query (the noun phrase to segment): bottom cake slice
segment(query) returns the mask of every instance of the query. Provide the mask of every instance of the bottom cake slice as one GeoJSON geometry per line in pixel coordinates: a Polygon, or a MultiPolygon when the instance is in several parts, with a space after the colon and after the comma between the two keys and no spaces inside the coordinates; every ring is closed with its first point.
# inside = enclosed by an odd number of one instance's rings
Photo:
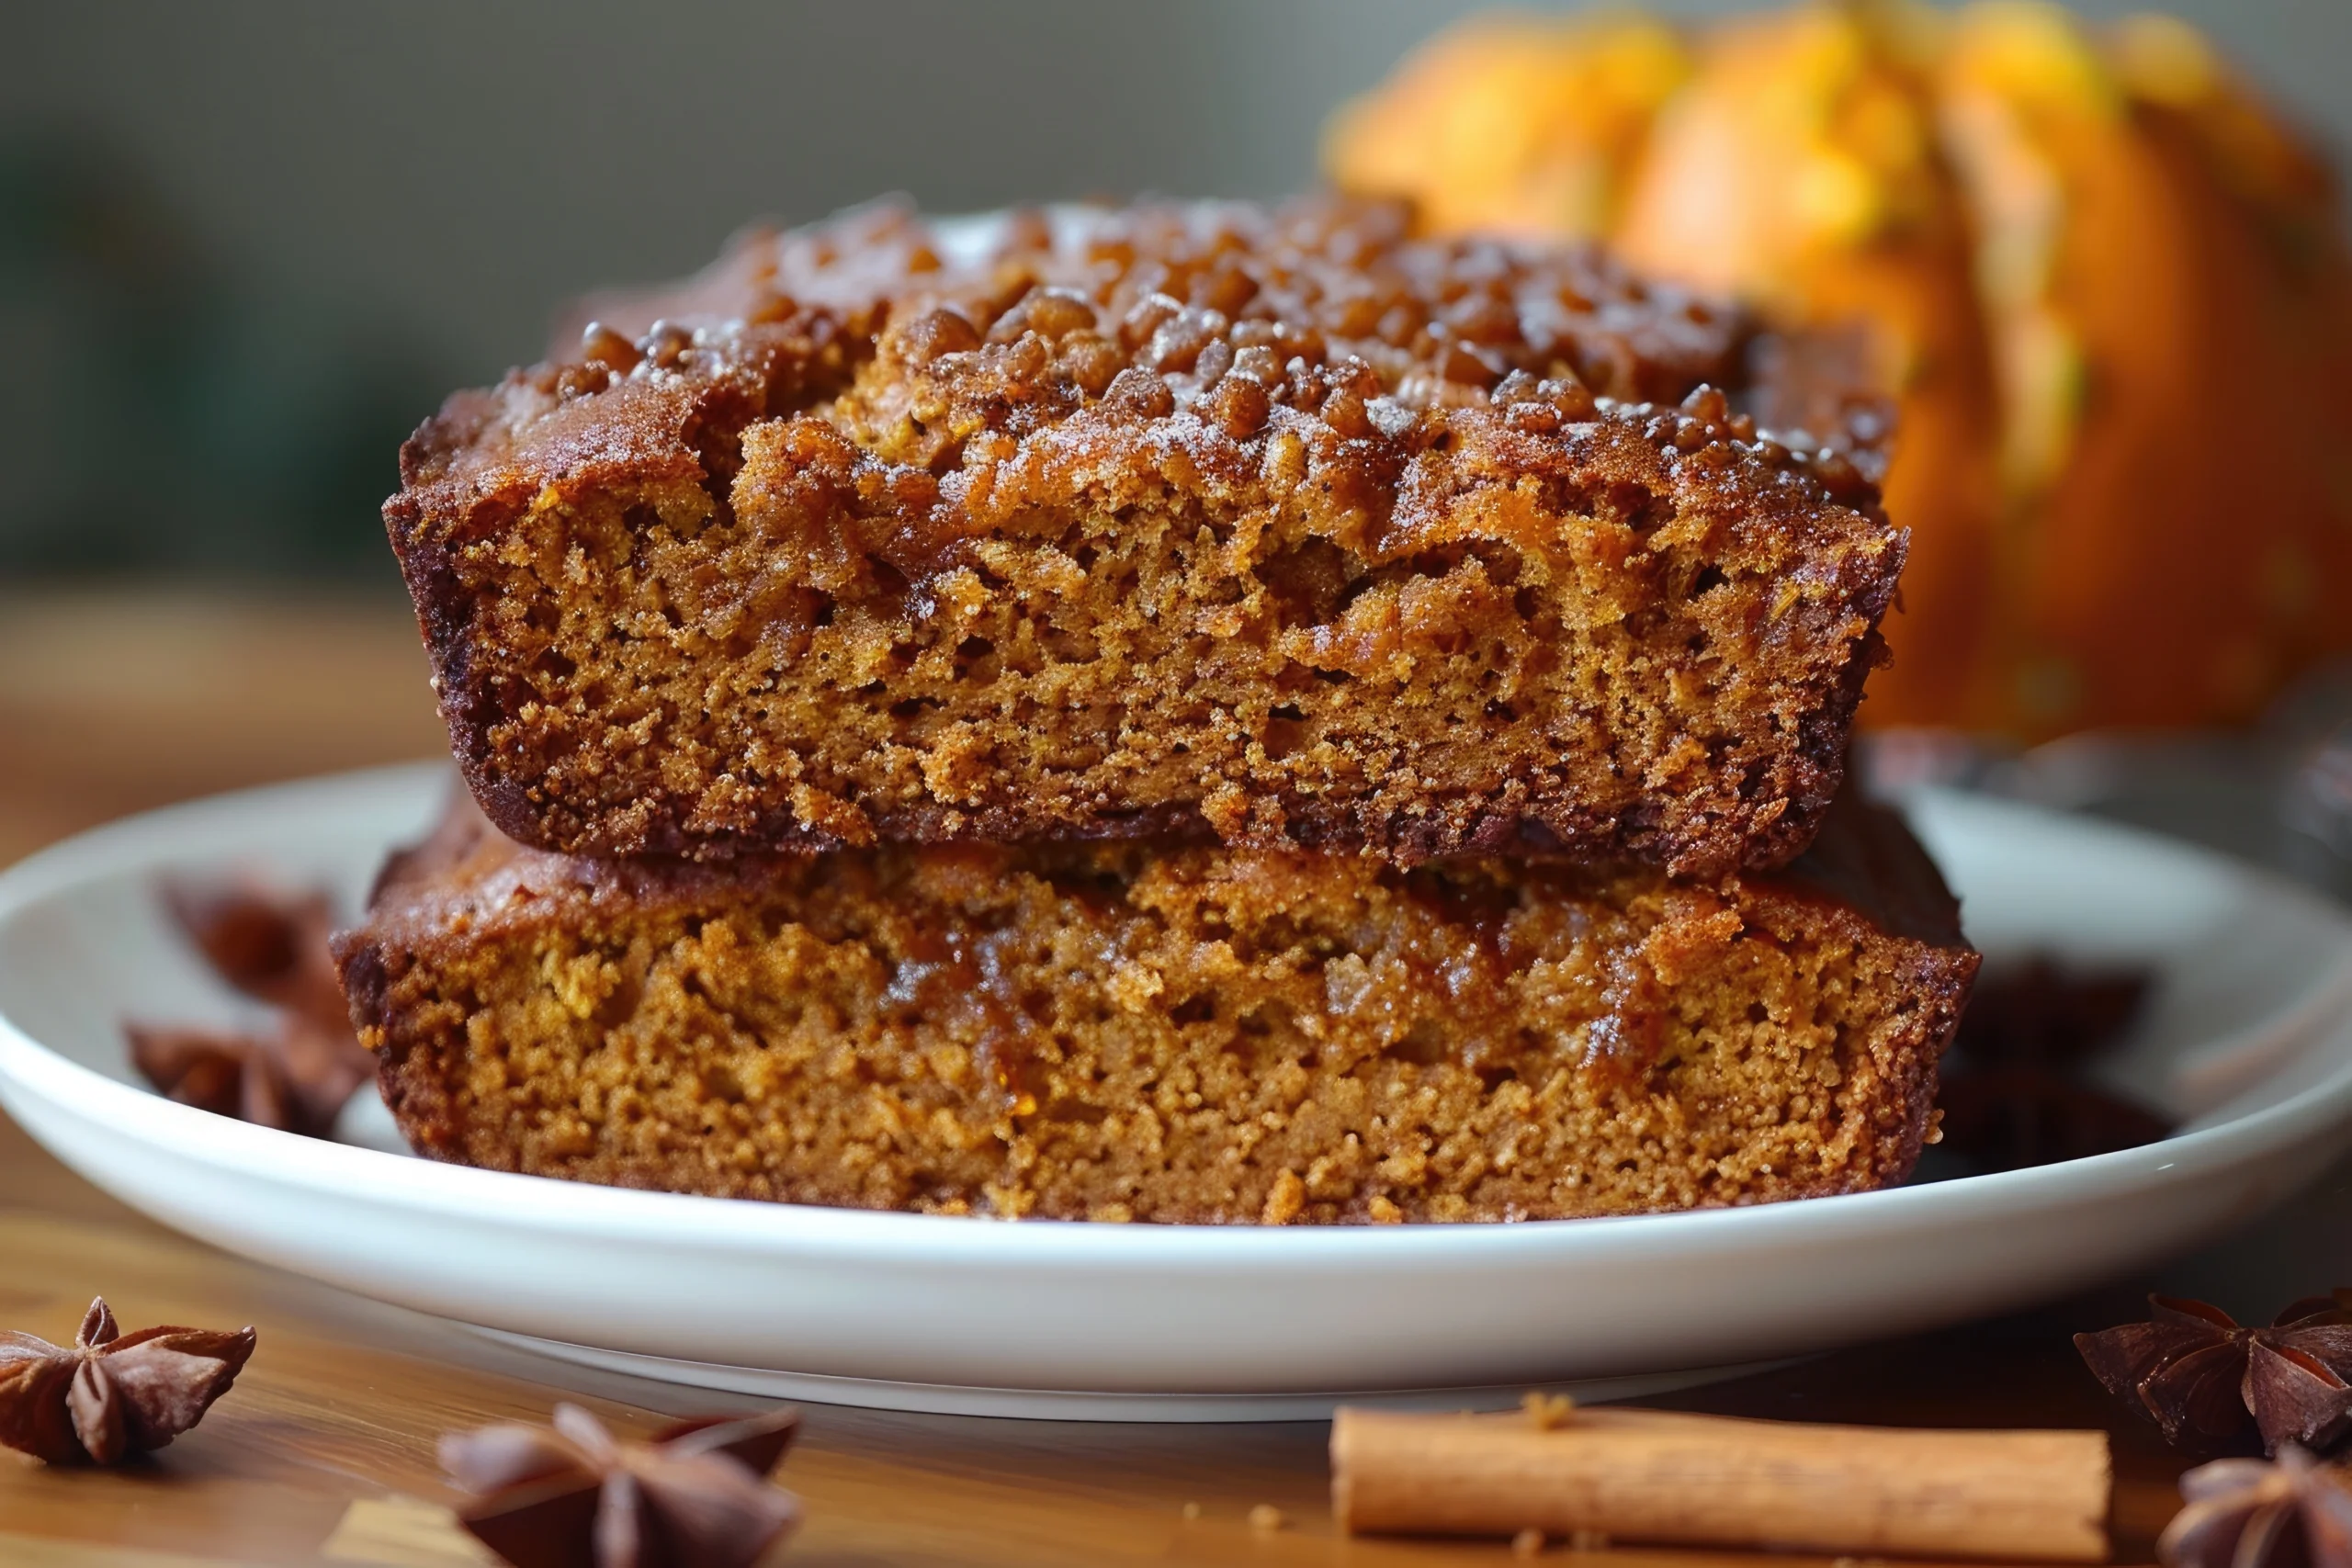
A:
{"type": "Polygon", "coordinates": [[[337,938],[337,957],[362,1039],[379,1054],[385,1099],[416,1150],[435,1158],[571,1179],[732,1197],[958,1213],[1200,1223],[1493,1221],[1683,1209],[1870,1190],[1905,1177],[1930,1133],[1937,1065],[1977,968],[1940,877],[1895,817],[1844,801],[1809,854],[1784,872],[1703,887],[1527,861],[1445,861],[1405,872],[1360,857],[1121,844],[887,849],[708,865],[579,861],[518,849],[461,801],[426,843],[392,858],[363,928],[337,938]]]}

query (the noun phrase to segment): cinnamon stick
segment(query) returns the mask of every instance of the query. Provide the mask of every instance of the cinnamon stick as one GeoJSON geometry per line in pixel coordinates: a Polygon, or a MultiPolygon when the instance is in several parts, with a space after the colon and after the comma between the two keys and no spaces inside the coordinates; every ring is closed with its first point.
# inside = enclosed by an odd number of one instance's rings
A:
{"type": "Polygon", "coordinates": [[[2104,1432],[1916,1430],[1771,1422],[1633,1409],[1581,1409],[1549,1429],[1522,1416],[1425,1416],[1340,1408],[1331,1436],[1334,1513],[1348,1532],[1514,1536],[1532,1529],[1558,1538],[1593,1532],[1616,1540],[1714,1546],[1770,1546],[1842,1554],[1891,1554],[1989,1560],[2104,1561],[2111,1468],[2104,1432]]]}

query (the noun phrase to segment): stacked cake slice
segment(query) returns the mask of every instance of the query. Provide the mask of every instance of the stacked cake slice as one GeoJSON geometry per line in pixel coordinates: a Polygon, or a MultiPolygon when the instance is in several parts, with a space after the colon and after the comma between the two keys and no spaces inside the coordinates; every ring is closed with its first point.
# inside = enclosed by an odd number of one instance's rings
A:
{"type": "Polygon", "coordinates": [[[387,869],[368,925],[340,941],[345,985],[402,1128],[427,1155],[553,1176],[731,1196],[1007,1215],[1220,1222],[1514,1219],[1666,1209],[1864,1190],[1905,1175],[1929,1131],[1936,1066],[1974,971],[1948,893],[1896,819],[1838,796],[1846,735],[1905,551],[1870,482],[1872,409],[1847,400],[1815,345],[1758,341],[1737,314],[1560,248],[1411,240],[1389,209],[1309,206],[1067,211],[932,229],[891,211],[741,241],[708,275],[665,295],[605,300],[566,354],[450,404],[411,442],[388,513],[472,804],[387,869]],[[1758,423],[1834,434],[1777,442],[1758,423]]]}

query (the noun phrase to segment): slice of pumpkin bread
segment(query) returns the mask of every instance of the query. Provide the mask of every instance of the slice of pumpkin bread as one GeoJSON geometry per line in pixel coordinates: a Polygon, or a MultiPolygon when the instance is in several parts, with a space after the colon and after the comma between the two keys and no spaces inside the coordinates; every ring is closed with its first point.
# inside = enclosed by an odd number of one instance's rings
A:
{"type": "Polygon", "coordinates": [[[1845,738],[1906,548],[1858,462],[1811,439],[1759,433],[1756,412],[1843,405],[1773,377],[1823,356],[1766,350],[1732,309],[1634,278],[1591,251],[1529,243],[1414,239],[1392,208],[1325,204],[1085,209],[939,227],[885,212],[741,242],[708,276],[665,294],[611,300],[564,355],[452,400],[409,442],[386,520],[424,626],[458,759],[499,828],[543,850],[709,858],[775,849],[1185,836],[1256,848],[1368,850],[1397,864],[1463,852],[1643,861],[1695,878],[1783,864],[1808,842],[1840,779],[1845,738]]]}
{"type": "Polygon", "coordinates": [[[1937,872],[1894,817],[1841,801],[1811,852],[1786,871],[1688,887],[1650,870],[1600,872],[1550,861],[1452,859],[1405,870],[1365,856],[1128,843],[890,848],[729,863],[594,862],[518,849],[463,802],[430,841],[388,866],[366,925],[337,939],[343,978],[396,1120],[421,1154],[502,1170],[697,1194],[944,1213],[1211,1223],[1519,1220],[1736,1204],[1873,1189],[1905,1176],[1930,1130],[1937,1065],[1977,967],[1937,872]]]}

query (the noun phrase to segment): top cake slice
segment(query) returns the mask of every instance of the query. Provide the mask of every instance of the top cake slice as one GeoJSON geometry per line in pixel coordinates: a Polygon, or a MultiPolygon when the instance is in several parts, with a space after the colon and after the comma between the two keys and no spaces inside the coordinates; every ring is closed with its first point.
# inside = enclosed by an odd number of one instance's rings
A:
{"type": "Polygon", "coordinates": [[[1759,342],[1730,308],[1636,279],[1581,248],[1413,238],[1394,209],[1316,203],[1270,210],[1226,205],[1068,210],[932,226],[889,209],[740,240],[707,275],[663,294],[605,300],[567,354],[450,402],[409,442],[386,517],[425,633],[456,752],[486,814],[514,839],[568,853],[722,856],[741,849],[1197,834],[1241,844],[1372,851],[1394,860],[1531,849],[1709,876],[1783,863],[1805,847],[1838,783],[1846,735],[1905,552],[1866,470],[1833,439],[1760,434],[1757,420],[1869,426],[1804,367],[1836,359],[1759,342]]]}

